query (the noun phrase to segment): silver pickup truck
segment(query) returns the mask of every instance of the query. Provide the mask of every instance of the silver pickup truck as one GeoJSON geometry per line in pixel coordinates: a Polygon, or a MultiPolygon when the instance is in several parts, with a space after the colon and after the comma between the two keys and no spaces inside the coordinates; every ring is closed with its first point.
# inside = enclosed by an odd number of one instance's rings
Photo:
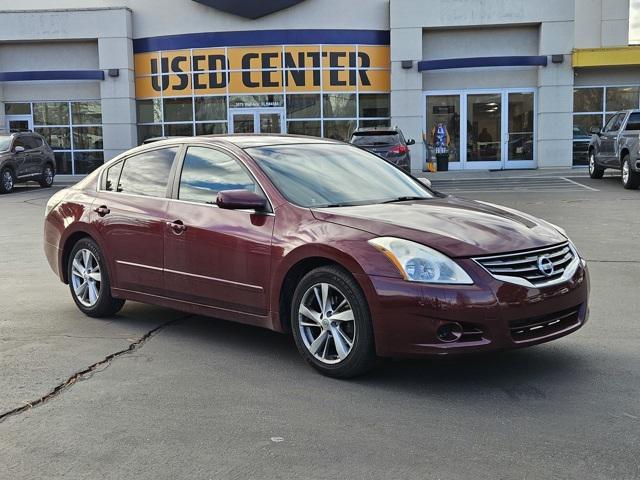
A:
{"type": "Polygon", "coordinates": [[[595,127],[591,129],[592,136],[588,151],[590,177],[596,179],[602,178],[606,168],[622,170],[622,182],[625,189],[637,189],[640,185],[640,110],[624,110],[613,115],[602,129],[595,127]]]}

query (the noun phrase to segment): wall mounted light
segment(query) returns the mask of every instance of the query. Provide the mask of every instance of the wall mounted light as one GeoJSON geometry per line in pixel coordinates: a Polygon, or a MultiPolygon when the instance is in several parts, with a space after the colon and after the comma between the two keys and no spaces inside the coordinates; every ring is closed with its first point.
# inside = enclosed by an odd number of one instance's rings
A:
{"type": "Polygon", "coordinates": [[[563,63],[564,61],[564,55],[560,54],[556,54],[551,56],[552,63],[557,64],[563,63]]]}
{"type": "Polygon", "coordinates": [[[403,60],[402,59],[401,64],[402,69],[412,69],[413,67],[413,60],[403,60]]]}
{"type": "Polygon", "coordinates": [[[119,69],[109,69],[108,72],[108,76],[113,78],[118,77],[119,77],[119,69]]]}

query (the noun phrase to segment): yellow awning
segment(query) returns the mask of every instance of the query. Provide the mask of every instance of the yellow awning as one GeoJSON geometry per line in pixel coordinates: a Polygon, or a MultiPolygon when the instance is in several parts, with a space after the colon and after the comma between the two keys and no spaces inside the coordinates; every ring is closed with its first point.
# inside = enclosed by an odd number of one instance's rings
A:
{"type": "Polygon", "coordinates": [[[624,46],[622,47],[594,48],[592,49],[574,49],[572,56],[572,64],[574,68],[614,66],[621,66],[640,65],[640,46],[624,46]]]}

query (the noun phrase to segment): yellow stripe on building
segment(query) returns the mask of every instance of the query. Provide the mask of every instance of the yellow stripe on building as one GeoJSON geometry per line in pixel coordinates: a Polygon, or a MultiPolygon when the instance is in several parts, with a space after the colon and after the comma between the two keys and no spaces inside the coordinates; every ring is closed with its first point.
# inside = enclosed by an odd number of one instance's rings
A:
{"type": "Polygon", "coordinates": [[[640,65],[640,46],[625,46],[623,47],[593,48],[594,49],[574,49],[572,57],[572,64],[574,68],[595,67],[620,66],[640,65]]]}

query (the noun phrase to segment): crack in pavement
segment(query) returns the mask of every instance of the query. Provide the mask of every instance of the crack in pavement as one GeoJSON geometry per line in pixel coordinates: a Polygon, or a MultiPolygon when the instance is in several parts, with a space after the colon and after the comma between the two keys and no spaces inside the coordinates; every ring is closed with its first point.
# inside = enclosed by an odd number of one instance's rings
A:
{"type": "Polygon", "coordinates": [[[105,369],[97,370],[101,367],[108,367],[114,359],[123,355],[131,353],[140,348],[144,343],[161,330],[176,322],[194,316],[190,314],[173,319],[162,324],[149,331],[130,344],[127,348],[108,355],[101,360],[80,371],[75,372],[65,380],[57,385],[47,394],[22,406],[10,410],[0,414],[0,424],[9,417],[21,414],[45,403],[58,396],[77,382],[86,379],[91,378],[91,374],[102,371],[105,369]]]}

